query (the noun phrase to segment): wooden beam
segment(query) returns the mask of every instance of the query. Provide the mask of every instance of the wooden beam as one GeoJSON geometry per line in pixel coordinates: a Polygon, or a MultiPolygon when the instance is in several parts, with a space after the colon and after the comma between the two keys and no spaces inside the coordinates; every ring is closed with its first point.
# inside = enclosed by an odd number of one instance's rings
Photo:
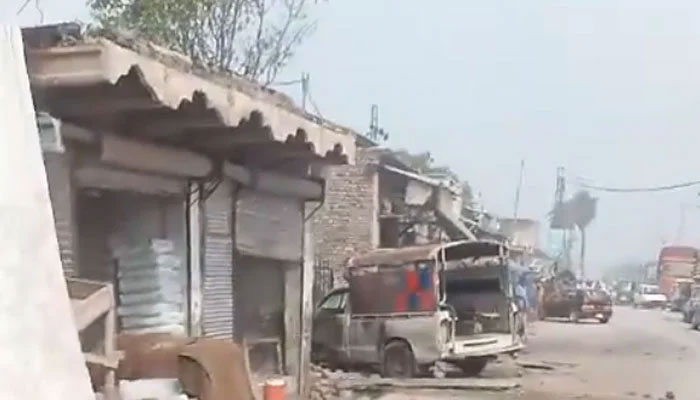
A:
{"type": "Polygon", "coordinates": [[[107,168],[94,166],[86,166],[75,171],[74,177],[78,186],[85,188],[91,188],[107,190],[118,190],[131,191],[148,194],[159,195],[181,195],[185,193],[186,187],[185,181],[176,179],[107,168]]]}
{"type": "Polygon", "coordinates": [[[213,168],[212,162],[206,157],[190,151],[167,147],[109,135],[104,135],[102,141],[102,148],[101,161],[109,164],[137,170],[162,174],[187,177],[204,177],[211,173],[213,168]]]}
{"type": "Polygon", "coordinates": [[[292,177],[276,173],[263,171],[254,171],[245,167],[226,162],[223,166],[223,172],[224,176],[241,184],[265,192],[282,196],[295,197],[305,199],[318,199],[322,198],[324,189],[322,184],[315,181],[299,178],[292,177]]]}

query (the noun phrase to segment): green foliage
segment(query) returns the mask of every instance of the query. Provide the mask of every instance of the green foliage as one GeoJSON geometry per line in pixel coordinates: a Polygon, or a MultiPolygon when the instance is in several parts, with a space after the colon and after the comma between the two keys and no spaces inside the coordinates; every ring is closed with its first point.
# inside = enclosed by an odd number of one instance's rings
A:
{"type": "Polygon", "coordinates": [[[293,55],[296,48],[314,29],[314,23],[309,21],[307,11],[311,4],[311,0],[87,0],[98,23],[104,28],[132,31],[144,38],[185,54],[198,63],[223,70],[232,71],[265,84],[272,83],[279,72],[293,55]]]}

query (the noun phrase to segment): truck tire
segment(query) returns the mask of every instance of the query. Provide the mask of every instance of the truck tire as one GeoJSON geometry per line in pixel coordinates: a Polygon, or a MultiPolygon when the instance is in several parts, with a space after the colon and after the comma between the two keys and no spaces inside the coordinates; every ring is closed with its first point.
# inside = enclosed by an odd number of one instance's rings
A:
{"type": "Polygon", "coordinates": [[[384,346],[382,353],[382,360],[381,371],[383,377],[394,378],[406,378],[415,377],[417,370],[416,363],[414,355],[409,345],[405,341],[399,340],[392,340],[384,346]]]}
{"type": "Polygon", "coordinates": [[[693,330],[697,330],[700,325],[700,319],[697,313],[698,312],[694,312],[691,318],[691,327],[693,330]]]}
{"type": "Polygon", "coordinates": [[[605,324],[609,322],[609,317],[602,317],[604,318],[600,318],[599,321],[601,324],[605,324]]]}
{"type": "Polygon", "coordinates": [[[484,369],[489,361],[489,357],[474,357],[472,358],[468,358],[457,363],[457,366],[461,369],[465,376],[470,377],[478,376],[484,369]]]}

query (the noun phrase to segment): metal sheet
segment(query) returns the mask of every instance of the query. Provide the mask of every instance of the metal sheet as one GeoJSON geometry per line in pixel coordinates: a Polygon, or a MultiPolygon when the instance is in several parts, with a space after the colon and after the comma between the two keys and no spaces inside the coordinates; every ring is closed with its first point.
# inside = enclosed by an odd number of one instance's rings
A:
{"type": "Polygon", "coordinates": [[[232,250],[233,244],[231,219],[233,202],[231,185],[224,181],[204,203],[203,229],[204,235],[203,254],[202,299],[202,327],[203,335],[209,337],[232,338],[234,325],[233,272],[233,259],[232,250]]]}
{"type": "Polygon", "coordinates": [[[297,199],[275,196],[252,190],[242,189],[238,194],[236,205],[236,248],[241,254],[285,261],[302,261],[302,236],[303,228],[302,203],[297,199]]]}
{"type": "Polygon", "coordinates": [[[70,177],[70,166],[67,154],[44,153],[44,163],[46,170],[50,196],[53,209],[54,222],[59,246],[61,260],[64,273],[68,276],[77,276],[77,271],[75,259],[75,230],[73,214],[73,198],[72,183],[70,177]]]}

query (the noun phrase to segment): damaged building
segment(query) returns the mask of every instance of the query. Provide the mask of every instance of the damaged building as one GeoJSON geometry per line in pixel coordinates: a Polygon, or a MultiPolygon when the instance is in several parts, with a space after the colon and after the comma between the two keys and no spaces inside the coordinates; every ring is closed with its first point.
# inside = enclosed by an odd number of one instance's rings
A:
{"type": "Polygon", "coordinates": [[[242,79],[201,69],[184,57],[141,41],[112,34],[96,37],[83,36],[76,24],[27,28],[23,32],[32,93],[40,120],[46,167],[58,239],[65,275],[113,283],[119,308],[118,330],[134,334],[160,332],[198,337],[235,338],[249,349],[252,368],[297,377],[300,391],[309,361],[312,306],[313,256],[309,214],[324,197],[324,181],[316,172],[320,166],[353,163],[355,156],[355,138],[351,131],[307,114],[282,95],[242,79]],[[123,313],[130,289],[163,269],[170,271],[168,295],[158,293],[138,298],[152,309],[167,310],[167,319],[123,313]],[[157,267],[138,278],[128,278],[127,267],[141,265],[134,255],[144,256],[157,267]]]}
{"type": "Polygon", "coordinates": [[[317,298],[331,287],[342,283],[345,264],[350,256],[377,248],[396,247],[461,239],[474,239],[473,235],[460,220],[460,211],[462,207],[461,187],[454,183],[420,174],[405,164],[390,150],[378,146],[362,137],[358,137],[355,165],[326,167],[326,190],[323,205],[313,218],[315,247],[316,279],[315,294],[317,298]]]}

